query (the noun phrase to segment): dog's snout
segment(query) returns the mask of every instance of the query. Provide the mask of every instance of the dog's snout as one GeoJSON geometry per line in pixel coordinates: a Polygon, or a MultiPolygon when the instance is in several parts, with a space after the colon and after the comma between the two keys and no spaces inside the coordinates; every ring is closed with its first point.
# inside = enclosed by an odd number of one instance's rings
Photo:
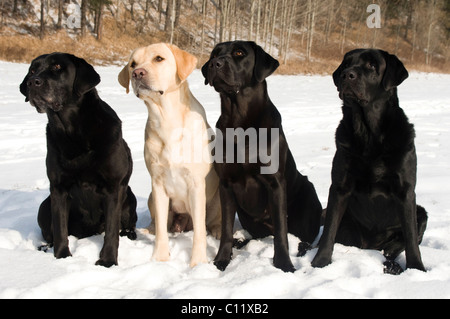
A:
{"type": "Polygon", "coordinates": [[[356,80],[358,77],[357,72],[354,70],[347,70],[343,72],[342,71],[341,78],[344,80],[356,80]]]}
{"type": "Polygon", "coordinates": [[[220,58],[216,58],[212,60],[210,64],[210,68],[221,69],[224,65],[224,60],[220,58]]]}
{"type": "Polygon", "coordinates": [[[145,69],[141,68],[139,69],[134,70],[132,76],[133,74],[133,78],[137,79],[141,79],[145,76],[147,75],[147,71],[145,69]]]}
{"type": "Polygon", "coordinates": [[[39,87],[41,86],[43,82],[41,78],[36,76],[31,78],[27,81],[27,86],[30,87],[34,86],[35,87],[39,87]]]}

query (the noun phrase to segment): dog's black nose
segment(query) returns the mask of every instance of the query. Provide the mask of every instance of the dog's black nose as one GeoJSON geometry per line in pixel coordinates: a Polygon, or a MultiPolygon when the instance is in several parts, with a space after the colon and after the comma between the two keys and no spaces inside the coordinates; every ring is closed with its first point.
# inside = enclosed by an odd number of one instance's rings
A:
{"type": "Polygon", "coordinates": [[[341,77],[344,80],[348,79],[349,80],[356,80],[358,78],[357,73],[353,70],[348,70],[350,71],[346,71],[342,72],[341,77]]]}
{"type": "Polygon", "coordinates": [[[217,58],[216,58],[212,60],[210,64],[210,68],[213,68],[220,69],[224,66],[224,62],[223,59],[217,58]]]}
{"type": "Polygon", "coordinates": [[[145,69],[142,68],[134,70],[132,76],[134,77],[132,78],[141,79],[147,74],[147,71],[145,69]]]}
{"type": "Polygon", "coordinates": [[[34,86],[36,87],[40,87],[42,85],[43,81],[42,82],[41,78],[37,77],[34,77],[30,78],[27,82],[27,86],[30,87],[34,86]]]}

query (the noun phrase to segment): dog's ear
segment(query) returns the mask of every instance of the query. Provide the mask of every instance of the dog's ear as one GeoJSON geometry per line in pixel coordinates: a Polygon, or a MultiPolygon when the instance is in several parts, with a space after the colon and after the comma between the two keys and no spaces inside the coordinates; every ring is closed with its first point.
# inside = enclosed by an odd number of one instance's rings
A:
{"type": "Polygon", "coordinates": [[[208,70],[209,68],[210,60],[208,60],[203,66],[201,69],[203,75],[205,79],[205,80],[204,84],[207,85],[209,84],[208,70]]]}
{"type": "Polygon", "coordinates": [[[255,78],[258,82],[262,82],[276,70],[279,66],[279,62],[263,50],[260,46],[253,42],[250,44],[254,47],[255,55],[255,61],[254,74],[255,78]]]}
{"type": "Polygon", "coordinates": [[[404,65],[398,58],[397,56],[388,53],[388,52],[380,50],[384,57],[386,64],[386,68],[383,76],[382,83],[386,91],[388,91],[395,87],[399,86],[404,80],[408,78],[409,74],[404,65]]]}
{"type": "Polygon", "coordinates": [[[339,91],[341,83],[340,85],[341,74],[344,68],[344,64],[343,61],[335,71],[334,70],[333,76],[333,80],[335,85],[338,89],[339,91]]]}
{"type": "Polygon", "coordinates": [[[177,74],[181,81],[185,81],[192,72],[193,72],[197,65],[197,58],[191,54],[181,49],[174,45],[168,44],[167,45],[174,55],[177,67],[177,74]]]}
{"type": "Polygon", "coordinates": [[[127,95],[128,94],[130,90],[129,88],[130,80],[129,67],[130,63],[128,63],[121,71],[118,76],[118,81],[122,87],[123,86],[126,90],[127,95]]]}
{"type": "Polygon", "coordinates": [[[25,102],[27,102],[29,101],[28,92],[28,87],[27,83],[29,78],[30,78],[30,72],[28,72],[28,73],[25,77],[23,81],[20,85],[20,91],[25,97],[25,102]]]}
{"type": "Polygon", "coordinates": [[[76,68],[76,74],[73,87],[74,92],[81,96],[93,89],[100,83],[100,77],[98,73],[94,70],[93,66],[88,63],[83,59],[72,55],[71,58],[76,68]]]}

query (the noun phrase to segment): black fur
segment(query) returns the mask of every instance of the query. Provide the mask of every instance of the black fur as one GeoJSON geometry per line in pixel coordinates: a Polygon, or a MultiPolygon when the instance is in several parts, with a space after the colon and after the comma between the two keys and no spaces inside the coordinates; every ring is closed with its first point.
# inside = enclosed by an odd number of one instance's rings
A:
{"type": "MultiPolygon", "coordinates": [[[[222,209],[222,235],[219,251],[215,259],[215,265],[222,271],[230,264],[233,242],[233,223],[236,211],[243,227],[255,238],[259,238],[274,234],[274,266],[285,271],[295,271],[289,256],[287,234],[289,232],[297,236],[304,242],[312,243],[319,232],[321,212],[321,206],[313,185],[297,171],[294,159],[290,151],[282,129],[280,114],[268,96],[266,78],[276,70],[280,64],[255,43],[238,41],[218,44],[212,52],[210,59],[202,68],[206,84],[211,84],[221,95],[221,115],[216,126],[219,131],[223,133],[226,145],[226,128],[241,128],[245,130],[252,128],[267,128],[270,134],[272,128],[279,129],[279,170],[273,174],[261,174],[260,168],[266,165],[259,159],[256,164],[249,161],[249,149],[247,143],[245,149],[237,149],[237,143],[233,141],[235,153],[247,154],[244,163],[227,163],[224,150],[223,164],[216,160],[215,168],[220,178],[220,190],[222,209]]],[[[271,136],[267,140],[269,153],[275,150],[270,146],[271,136]]],[[[262,148],[258,142],[258,151],[262,148]]]]}
{"type": "Polygon", "coordinates": [[[136,210],[136,199],[128,184],[132,171],[132,160],[130,151],[122,136],[121,121],[111,107],[100,99],[95,88],[100,81],[100,77],[86,61],[75,56],[62,53],[54,53],[38,57],[32,62],[28,72],[19,89],[40,113],[46,113],[48,118],[47,133],[47,174],[50,181],[50,196],[41,204],[38,215],[38,222],[45,240],[54,247],[55,258],[64,258],[72,255],[68,246],[68,236],[72,235],[81,238],[105,232],[104,244],[96,264],[108,267],[117,264],[119,233],[132,239],[136,239],[135,228],[137,219],[136,210]]]}
{"type": "Polygon", "coordinates": [[[393,260],[405,249],[407,268],[414,268],[425,271],[421,258],[419,248],[427,223],[427,212],[421,207],[416,205],[415,191],[417,162],[414,142],[415,134],[414,128],[399,105],[396,88],[408,77],[408,73],[401,61],[395,56],[381,50],[365,49],[357,49],[346,54],[342,63],[332,76],[343,103],[343,118],[336,132],[336,151],[332,168],[332,184],[330,189],[323,236],[320,241],[319,250],[311,264],[315,267],[323,267],[331,263],[334,242],[366,249],[382,250],[387,259],[384,272],[398,274],[402,268],[393,260]]]}

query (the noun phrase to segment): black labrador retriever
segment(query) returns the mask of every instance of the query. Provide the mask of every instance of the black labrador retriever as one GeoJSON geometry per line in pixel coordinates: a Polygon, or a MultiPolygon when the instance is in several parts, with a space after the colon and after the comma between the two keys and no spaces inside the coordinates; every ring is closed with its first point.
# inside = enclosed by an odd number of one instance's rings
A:
{"type": "Polygon", "coordinates": [[[421,258],[419,248],[427,223],[427,213],[424,208],[417,206],[415,192],[417,161],[414,141],[415,135],[414,128],[399,105],[396,88],[409,76],[403,64],[396,56],[381,50],[369,49],[357,49],[346,54],[342,63],[332,76],[343,101],[343,118],[336,132],[336,144],[337,150],[332,165],[332,184],[330,188],[323,235],[320,241],[318,252],[312,262],[313,267],[323,267],[331,263],[334,242],[350,246],[383,251],[386,258],[384,265],[384,273],[399,274],[404,270],[394,260],[404,249],[406,254],[406,267],[425,271],[421,258]]]}
{"type": "Polygon", "coordinates": [[[68,236],[72,235],[82,238],[105,232],[104,244],[96,264],[108,267],[117,264],[119,236],[127,236],[132,240],[136,239],[135,227],[137,219],[136,208],[136,199],[128,184],[132,171],[132,160],[130,150],[122,137],[121,122],[117,115],[110,106],[100,99],[95,88],[100,81],[100,77],[91,65],[84,60],[72,55],[61,53],[54,53],[40,56],[33,60],[28,73],[20,86],[20,91],[39,113],[46,113],[48,118],[47,133],[47,174],[50,181],[50,196],[39,206],[38,221],[44,238],[50,246],[54,246],[54,254],[56,258],[65,258],[71,255],[68,245],[68,236]]]}
{"type": "Polygon", "coordinates": [[[295,271],[289,255],[287,233],[292,233],[302,240],[299,246],[300,255],[304,254],[318,235],[322,208],[313,185],[307,178],[299,173],[282,129],[280,114],[268,96],[266,78],[276,70],[280,63],[253,42],[236,41],[218,44],[213,50],[209,61],[203,66],[202,71],[205,78],[205,84],[210,84],[220,93],[221,103],[221,115],[217,123],[217,138],[222,137],[221,144],[216,141],[215,156],[215,167],[220,179],[220,193],[222,209],[222,235],[219,250],[214,262],[217,268],[223,271],[230,262],[232,256],[233,238],[233,225],[236,212],[243,227],[254,239],[274,235],[274,266],[286,272],[295,271]],[[248,133],[249,143],[240,143],[238,134],[230,136],[229,129],[248,133]],[[217,145],[226,145],[226,153],[221,150],[223,157],[219,158],[217,145]],[[251,143],[250,138],[252,131],[256,138],[251,143]],[[262,155],[272,155],[270,162],[262,155]]]}

